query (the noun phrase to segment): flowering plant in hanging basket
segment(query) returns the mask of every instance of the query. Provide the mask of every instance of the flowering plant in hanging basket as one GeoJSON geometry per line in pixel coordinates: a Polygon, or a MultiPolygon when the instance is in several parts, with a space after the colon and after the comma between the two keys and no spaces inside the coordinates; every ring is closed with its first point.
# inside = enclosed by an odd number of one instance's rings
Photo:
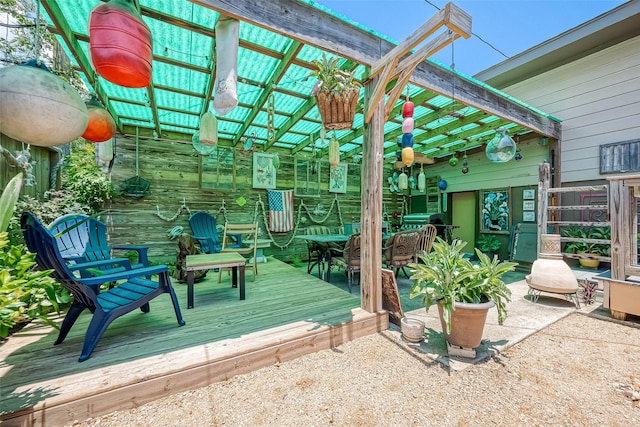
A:
{"type": "Polygon", "coordinates": [[[339,67],[340,57],[327,58],[324,52],[320,60],[313,60],[313,64],[317,67],[309,76],[315,76],[318,80],[312,91],[312,95],[315,95],[324,128],[328,130],[339,130],[350,129],[352,126],[356,108],[359,98],[361,83],[354,78],[353,74],[339,67]]]}

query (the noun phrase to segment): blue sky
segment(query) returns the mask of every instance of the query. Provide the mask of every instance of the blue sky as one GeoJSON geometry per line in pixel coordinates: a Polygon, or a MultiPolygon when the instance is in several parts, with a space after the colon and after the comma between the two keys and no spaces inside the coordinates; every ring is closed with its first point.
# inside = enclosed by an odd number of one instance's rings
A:
{"type": "MultiPolygon", "coordinates": [[[[455,41],[453,51],[449,45],[431,58],[449,66],[455,62],[455,69],[467,75],[473,75],[506,59],[498,50],[508,56],[513,56],[581,24],[626,2],[626,0],[462,0],[453,2],[471,15],[473,36],[469,39],[459,39],[455,41]],[[482,42],[478,36],[486,42],[482,42]]],[[[437,11],[434,5],[440,8],[447,4],[445,0],[375,0],[315,0],[319,3],[398,42],[407,37],[437,11]]]]}

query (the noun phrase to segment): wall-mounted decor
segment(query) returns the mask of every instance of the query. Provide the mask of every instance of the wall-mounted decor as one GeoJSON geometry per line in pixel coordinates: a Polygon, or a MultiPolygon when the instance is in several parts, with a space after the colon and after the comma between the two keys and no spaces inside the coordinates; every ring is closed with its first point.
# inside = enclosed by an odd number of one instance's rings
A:
{"type": "Polygon", "coordinates": [[[526,200],[534,200],[535,198],[535,190],[533,189],[527,189],[523,190],[523,199],[526,200]]]}
{"type": "Polygon", "coordinates": [[[531,211],[535,210],[535,201],[533,200],[523,200],[523,211],[531,211]]]}
{"type": "Polygon", "coordinates": [[[212,148],[207,156],[199,156],[200,163],[199,170],[200,188],[211,190],[224,190],[235,191],[236,187],[235,154],[236,150],[230,147],[214,146],[206,146],[199,144],[203,147],[212,148]]]}
{"type": "Polygon", "coordinates": [[[276,170],[273,164],[273,155],[253,152],[253,188],[270,189],[276,189],[276,170]]]}
{"type": "Polygon", "coordinates": [[[480,227],[481,232],[486,232],[509,233],[510,216],[509,193],[509,189],[502,189],[500,190],[486,190],[481,192],[481,204],[480,227]]]}
{"type": "Polygon", "coordinates": [[[346,193],[347,189],[347,163],[339,163],[336,168],[330,168],[329,192],[338,193],[346,193]]]}
{"type": "Polygon", "coordinates": [[[295,196],[303,196],[320,197],[320,191],[321,161],[314,159],[294,158],[295,196]]]}
{"type": "Polygon", "coordinates": [[[527,211],[523,212],[523,222],[535,222],[535,212],[531,211],[527,211]]]}

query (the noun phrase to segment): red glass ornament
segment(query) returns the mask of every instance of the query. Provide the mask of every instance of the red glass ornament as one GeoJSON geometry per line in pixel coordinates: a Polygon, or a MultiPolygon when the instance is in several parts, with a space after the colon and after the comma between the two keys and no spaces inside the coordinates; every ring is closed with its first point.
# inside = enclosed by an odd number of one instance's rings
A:
{"type": "Polygon", "coordinates": [[[414,103],[410,101],[405,101],[402,108],[402,116],[403,118],[412,117],[414,113],[414,103]]]}
{"type": "Polygon", "coordinates": [[[109,2],[96,6],[91,10],[89,24],[90,50],[91,61],[97,73],[108,81],[125,87],[136,88],[147,87],[151,82],[152,58],[151,33],[147,25],[143,22],[139,13],[131,0],[110,0],[109,2]]]}
{"type": "Polygon", "coordinates": [[[114,136],[116,130],[116,126],[115,122],[107,110],[97,103],[98,102],[93,100],[87,103],[87,107],[89,118],[87,127],[85,131],[82,135],[84,139],[98,143],[106,141],[110,139],[114,136]]]}

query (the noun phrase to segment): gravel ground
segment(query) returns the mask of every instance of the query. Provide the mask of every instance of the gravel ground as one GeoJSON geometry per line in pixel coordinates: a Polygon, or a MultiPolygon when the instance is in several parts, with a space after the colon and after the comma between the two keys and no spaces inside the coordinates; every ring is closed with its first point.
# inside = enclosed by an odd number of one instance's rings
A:
{"type": "Polygon", "coordinates": [[[176,394],[127,411],[121,411],[73,424],[73,426],[329,426],[465,426],[482,425],[511,426],[640,426],[640,324],[628,325],[575,313],[557,322],[488,360],[460,371],[451,370],[405,344],[398,331],[392,330],[358,339],[333,349],[319,352],[192,391],[176,394]]]}

